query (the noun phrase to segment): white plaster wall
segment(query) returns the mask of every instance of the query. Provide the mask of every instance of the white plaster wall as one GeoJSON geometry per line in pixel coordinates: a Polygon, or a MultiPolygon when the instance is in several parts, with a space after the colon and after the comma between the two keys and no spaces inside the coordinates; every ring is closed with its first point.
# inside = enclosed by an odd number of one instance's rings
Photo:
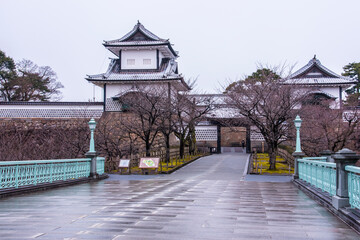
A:
{"type": "Polygon", "coordinates": [[[159,65],[160,65],[162,60],[164,57],[164,56],[160,50],[159,53],[159,65]]]}
{"type": "Polygon", "coordinates": [[[116,95],[120,93],[126,92],[131,89],[133,85],[131,84],[107,84],[106,87],[106,98],[114,97],[116,95]]]}
{"type": "Polygon", "coordinates": [[[338,99],[339,97],[339,87],[322,87],[319,89],[327,93],[328,93],[333,96],[337,98],[336,100],[340,100],[338,99]]]}
{"type": "Polygon", "coordinates": [[[157,64],[156,54],[156,50],[125,50],[121,52],[121,69],[156,69],[157,67],[156,62],[157,64]],[[151,64],[147,65],[144,65],[143,62],[144,59],[151,59],[151,64]],[[132,65],[128,65],[128,59],[134,59],[136,64],[132,65]]]}
{"type": "MultiPolygon", "coordinates": [[[[339,87],[320,87],[320,91],[321,90],[327,93],[328,93],[333,96],[336,97],[335,101],[330,104],[330,108],[335,109],[340,108],[340,100],[339,87]]],[[[344,90],[342,93],[342,98],[344,101],[344,90]]]]}

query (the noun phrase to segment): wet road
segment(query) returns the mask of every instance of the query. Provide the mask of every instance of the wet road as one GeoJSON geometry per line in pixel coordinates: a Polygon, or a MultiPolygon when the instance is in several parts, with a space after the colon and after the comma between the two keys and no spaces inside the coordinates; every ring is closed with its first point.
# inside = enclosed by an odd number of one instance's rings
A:
{"type": "Polygon", "coordinates": [[[259,182],[252,178],[249,182],[243,176],[247,155],[234,153],[214,155],[199,160],[170,175],[152,176],[124,176],[112,175],[109,179],[95,183],[84,184],[8,198],[0,200],[0,239],[302,239],[360,239],[359,235],[304,194],[289,182],[259,182]]]}

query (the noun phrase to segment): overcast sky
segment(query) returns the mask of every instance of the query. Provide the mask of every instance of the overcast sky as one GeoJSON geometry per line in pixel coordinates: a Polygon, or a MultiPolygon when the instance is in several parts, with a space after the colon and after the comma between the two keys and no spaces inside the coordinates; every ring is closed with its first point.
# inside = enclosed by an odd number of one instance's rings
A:
{"type": "MultiPolygon", "coordinates": [[[[115,57],[102,46],[103,40],[113,40],[121,37],[131,30],[138,20],[149,30],[161,38],[169,39],[179,53],[179,71],[187,78],[198,78],[197,87],[202,92],[214,93],[223,85],[230,81],[234,81],[255,71],[258,63],[266,65],[296,64],[295,70],[303,66],[316,54],[319,60],[330,69],[340,74],[343,66],[351,62],[360,62],[360,12],[360,0],[300,0],[296,1],[282,0],[209,0],[205,1],[189,0],[173,1],[151,0],[121,1],[101,0],[95,1],[85,0],[81,1],[69,0],[36,1],[32,0],[0,0],[0,49],[15,60],[29,59],[41,66],[48,65],[57,73],[59,81],[64,85],[62,101],[87,101],[93,98],[93,86],[83,78],[88,75],[105,72],[111,57],[115,57]]],[[[96,101],[102,100],[101,89],[96,88],[96,101]]]]}

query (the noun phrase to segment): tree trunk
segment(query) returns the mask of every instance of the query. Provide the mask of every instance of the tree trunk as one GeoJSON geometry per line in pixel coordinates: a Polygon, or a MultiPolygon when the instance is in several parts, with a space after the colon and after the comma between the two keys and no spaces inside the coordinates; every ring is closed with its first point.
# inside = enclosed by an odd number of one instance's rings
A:
{"type": "Polygon", "coordinates": [[[190,133],[189,134],[189,154],[194,154],[196,149],[196,144],[195,127],[193,126],[192,125],[189,129],[190,133]]]}
{"type": "Polygon", "coordinates": [[[180,154],[179,152],[180,158],[183,158],[184,155],[185,143],[184,137],[180,137],[182,138],[179,138],[180,142],[180,146],[179,150],[180,154]]]}
{"type": "Polygon", "coordinates": [[[277,150],[277,146],[272,145],[274,144],[268,144],[270,145],[269,148],[269,170],[276,170],[276,160],[277,150]]]}
{"type": "Polygon", "coordinates": [[[150,157],[151,156],[150,153],[150,148],[151,146],[149,142],[147,141],[145,145],[146,145],[146,157],[150,157]]]}
{"type": "Polygon", "coordinates": [[[167,163],[171,162],[170,161],[170,136],[168,135],[163,136],[165,137],[166,152],[165,161],[167,163]]]}

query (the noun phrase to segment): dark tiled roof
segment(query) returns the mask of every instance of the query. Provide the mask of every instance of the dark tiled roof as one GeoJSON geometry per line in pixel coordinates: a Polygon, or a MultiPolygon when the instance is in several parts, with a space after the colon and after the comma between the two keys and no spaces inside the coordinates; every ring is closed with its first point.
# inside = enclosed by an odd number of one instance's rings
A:
{"type": "Polygon", "coordinates": [[[163,39],[157,36],[148,30],[139,22],[138,22],[131,31],[122,37],[118,39],[108,41],[104,41],[103,45],[116,55],[118,56],[118,48],[145,47],[149,47],[164,46],[176,57],[178,56],[178,52],[173,49],[168,39],[163,39]]]}
{"type": "Polygon", "coordinates": [[[138,32],[142,33],[145,37],[147,37],[149,41],[157,41],[162,43],[168,41],[160,38],[148,30],[139,22],[138,22],[130,32],[129,32],[119,39],[107,41],[105,41],[105,44],[110,44],[108,45],[117,44],[120,42],[124,42],[129,41],[134,34],[138,32]]]}
{"type": "Polygon", "coordinates": [[[315,57],[310,60],[307,64],[289,76],[289,77],[285,82],[286,84],[307,85],[350,85],[356,83],[352,79],[339,75],[330,70],[321,64],[322,63],[315,57]]]}
{"type": "Polygon", "coordinates": [[[109,67],[106,73],[94,75],[89,75],[86,79],[90,81],[98,81],[129,80],[133,81],[140,80],[165,80],[178,79],[182,79],[182,75],[177,73],[177,61],[167,59],[163,61],[158,69],[129,70],[120,70],[120,63],[118,59],[113,59],[109,66],[109,67]]]}

